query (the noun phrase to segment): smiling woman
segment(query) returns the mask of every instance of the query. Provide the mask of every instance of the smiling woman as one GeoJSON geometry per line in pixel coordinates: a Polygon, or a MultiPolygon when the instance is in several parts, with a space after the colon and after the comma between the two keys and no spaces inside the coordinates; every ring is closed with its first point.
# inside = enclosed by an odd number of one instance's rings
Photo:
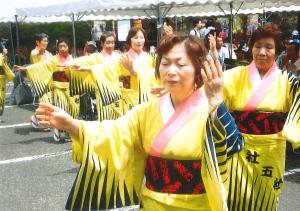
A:
{"type": "Polygon", "coordinates": [[[300,95],[299,80],[292,72],[282,71],[276,66],[275,59],[278,52],[281,32],[275,24],[268,24],[257,29],[253,34],[250,41],[250,51],[252,52],[253,62],[248,66],[241,66],[225,72],[224,96],[226,104],[236,121],[239,129],[243,134],[245,141],[245,147],[238,155],[234,155],[230,167],[230,172],[228,206],[229,210],[277,210],[278,200],[283,187],[283,181],[285,162],[286,139],[290,141],[295,149],[300,146],[300,124],[299,120],[300,114],[299,107],[300,103],[299,99],[300,95]]]}

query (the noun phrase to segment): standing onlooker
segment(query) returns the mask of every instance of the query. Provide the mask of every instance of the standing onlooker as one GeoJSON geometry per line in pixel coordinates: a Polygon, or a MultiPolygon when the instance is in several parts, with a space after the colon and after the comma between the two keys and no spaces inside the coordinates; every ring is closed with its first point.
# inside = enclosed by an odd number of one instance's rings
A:
{"type": "Polygon", "coordinates": [[[289,39],[285,40],[285,46],[286,50],[284,51],[277,57],[276,62],[276,63],[281,70],[288,70],[292,68],[293,64],[297,61],[298,57],[298,52],[297,45],[299,45],[300,43],[299,37],[295,31],[293,31],[292,35],[289,39]]]}
{"type": "MultiPolygon", "coordinates": [[[[228,47],[225,44],[224,46],[223,39],[221,37],[217,37],[216,42],[216,48],[217,52],[209,52],[214,58],[218,58],[219,61],[221,65],[223,70],[226,70],[225,59],[236,59],[236,56],[233,50],[232,51],[232,58],[230,58],[230,55],[228,47]]],[[[213,35],[208,35],[211,36],[213,35]]]]}
{"type": "Polygon", "coordinates": [[[296,43],[295,50],[297,52],[298,58],[293,64],[289,64],[288,62],[287,69],[287,70],[292,71],[298,76],[300,76],[300,39],[298,43],[296,43]]]}
{"type": "Polygon", "coordinates": [[[249,65],[249,61],[247,60],[245,55],[247,52],[245,48],[242,45],[236,49],[235,52],[235,53],[237,57],[236,65],[239,66],[245,66],[249,65]]]}
{"type": "Polygon", "coordinates": [[[189,35],[193,36],[197,36],[198,38],[203,39],[205,38],[204,32],[203,28],[204,30],[205,23],[201,23],[203,22],[201,20],[197,18],[198,19],[193,19],[192,24],[193,24],[193,28],[190,32],[189,35]]]}
{"type": "Polygon", "coordinates": [[[97,46],[95,41],[90,41],[86,42],[84,49],[84,56],[92,54],[98,52],[97,46]]]}

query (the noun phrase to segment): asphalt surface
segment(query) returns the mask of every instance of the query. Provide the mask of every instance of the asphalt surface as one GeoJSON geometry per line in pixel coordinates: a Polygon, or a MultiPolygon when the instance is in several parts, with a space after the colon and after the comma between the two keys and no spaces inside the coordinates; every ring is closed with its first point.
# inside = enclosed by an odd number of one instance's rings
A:
{"type": "MultiPolygon", "coordinates": [[[[0,210],[3,211],[59,211],[64,210],[65,203],[74,180],[79,166],[71,161],[71,142],[61,143],[53,141],[53,131],[49,132],[38,132],[31,127],[29,123],[29,118],[33,113],[34,105],[25,105],[23,106],[6,106],[4,113],[0,118],[5,123],[0,123],[0,210]]],[[[290,211],[295,211],[300,210],[300,155],[293,154],[289,148],[287,154],[285,185],[280,201],[279,210],[290,211]]],[[[6,92],[11,92],[11,85],[6,92]]]]}

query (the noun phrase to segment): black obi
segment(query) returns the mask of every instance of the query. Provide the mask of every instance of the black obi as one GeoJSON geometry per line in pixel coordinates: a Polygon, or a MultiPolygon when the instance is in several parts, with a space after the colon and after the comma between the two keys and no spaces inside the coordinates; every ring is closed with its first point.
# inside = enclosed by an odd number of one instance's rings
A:
{"type": "Polygon", "coordinates": [[[235,111],[231,113],[234,118],[237,125],[239,129],[242,133],[257,135],[261,135],[274,134],[279,132],[282,131],[287,115],[287,113],[279,112],[273,112],[253,111],[235,111]]]}
{"type": "Polygon", "coordinates": [[[201,194],[206,192],[204,186],[201,175],[201,160],[174,160],[151,156],[149,155],[146,161],[146,167],[145,171],[146,181],[146,187],[153,191],[165,193],[176,194],[201,194]]]}
{"type": "Polygon", "coordinates": [[[64,82],[69,82],[69,79],[65,72],[66,71],[57,71],[53,73],[52,78],[53,76],[53,81],[64,82]]]}

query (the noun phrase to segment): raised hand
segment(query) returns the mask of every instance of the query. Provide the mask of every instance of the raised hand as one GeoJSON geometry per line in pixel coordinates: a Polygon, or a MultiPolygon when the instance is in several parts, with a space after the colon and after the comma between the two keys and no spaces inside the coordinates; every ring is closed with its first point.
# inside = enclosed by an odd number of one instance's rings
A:
{"type": "Polygon", "coordinates": [[[168,26],[166,22],[163,24],[163,34],[166,35],[172,35],[173,34],[173,30],[172,26],[168,26]]]}
{"type": "Polygon", "coordinates": [[[219,104],[223,102],[223,89],[224,85],[223,74],[221,66],[219,61],[209,58],[208,60],[204,62],[204,69],[201,69],[201,74],[203,81],[204,85],[204,89],[207,97],[210,109],[210,112],[214,110],[219,104]]]}
{"type": "Polygon", "coordinates": [[[78,136],[79,125],[78,121],[74,119],[67,113],[63,110],[50,104],[42,103],[40,103],[38,108],[37,108],[35,112],[38,120],[40,124],[46,127],[50,127],[55,128],[62,130],[64,130],[75,136],[78,136]]]}
{"type": "Polygon", "coordinates": [[[216,40],[215,36],[214,36],[210,34],[208,37],[209,41],[210,47],[211,56],[216,60],[218,59],[218,52],[216,48],[216,40]]]}
{"type": "Polygon", "coordinates": [[[121,56],[119,61],[125,68],[126,69],[130,72],[131,75],[136,75],[136,73],[133,66],[133,61],[132,59],[128,53],[126,53],[121,56]]]}

